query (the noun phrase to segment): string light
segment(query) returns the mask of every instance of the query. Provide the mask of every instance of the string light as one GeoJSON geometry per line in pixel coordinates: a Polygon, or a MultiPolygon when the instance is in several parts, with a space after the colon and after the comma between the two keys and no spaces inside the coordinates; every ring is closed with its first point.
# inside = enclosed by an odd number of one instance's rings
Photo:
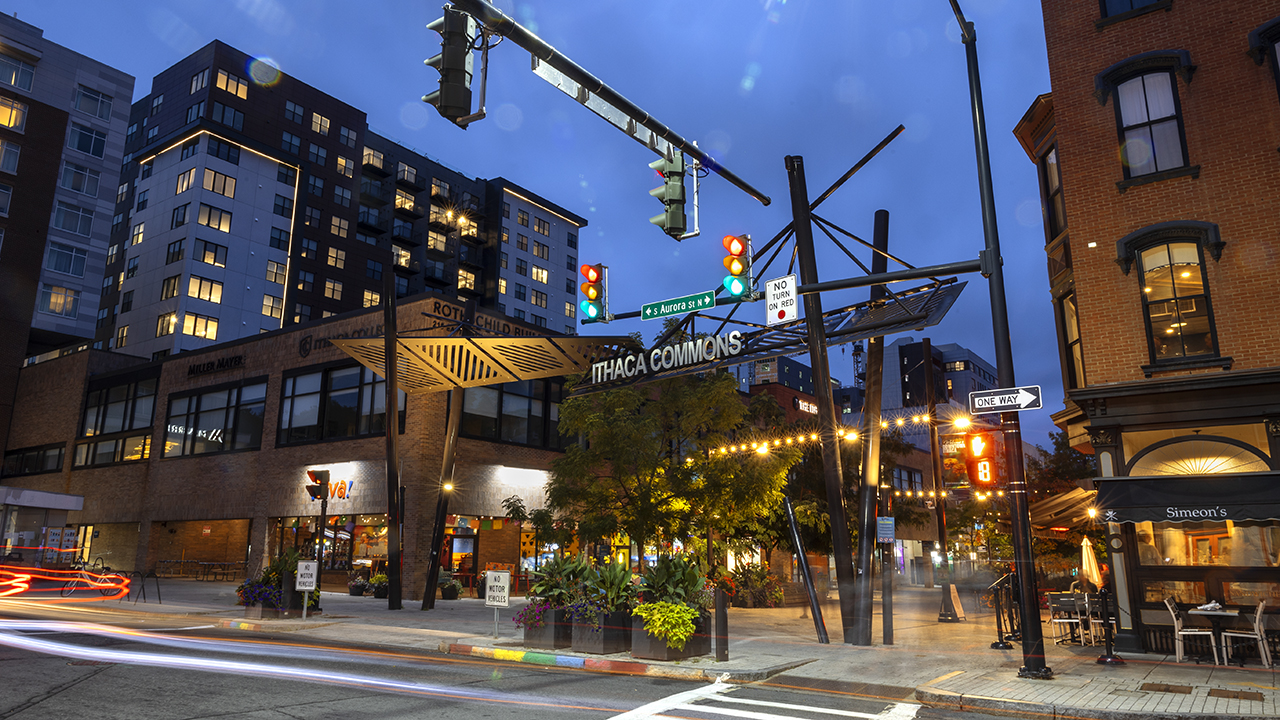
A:
{"type": "MultiPolygon", "coordinates": [[[[819,433],[801,434],[794,436],[785,436],[777,438],[757,440],[752,442],[725,446],[709,451],[721,455],[734,454],[753,450],[761,454],[767,453],[770,447],[780,447],[784,445],[793,445],[814,442],[819,442],[819,433]]],[[[855,430],[841,429],[837,431],[838,438],[854,441],[858,440],[858,434],[855,430]]]]}

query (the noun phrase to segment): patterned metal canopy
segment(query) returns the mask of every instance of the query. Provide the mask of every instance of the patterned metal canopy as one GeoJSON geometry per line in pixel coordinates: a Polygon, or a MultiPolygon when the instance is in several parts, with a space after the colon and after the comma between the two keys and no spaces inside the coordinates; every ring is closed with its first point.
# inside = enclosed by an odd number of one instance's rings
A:
{"type": "MultiPolygon", "coordinates": [[[[396,339],[398,387],[408,394],[432,392],[570,375],[588,370],[593,362],[630,350],[642,348],[630,337],[402,337],[396,339]]],[[[332,344],[381,376],[385,376],[385,339],[381,337],[331,338],[332,344]]]]}

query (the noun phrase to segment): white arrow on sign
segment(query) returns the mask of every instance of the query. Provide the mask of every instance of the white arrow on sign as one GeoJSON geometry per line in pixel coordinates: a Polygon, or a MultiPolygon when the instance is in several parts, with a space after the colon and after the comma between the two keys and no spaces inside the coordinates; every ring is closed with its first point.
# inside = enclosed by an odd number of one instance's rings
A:
{"type": "Polygon", "coordinates": [[[1024,409],[1037,400],[1038,397],[1028,392],[1023,388],[1018,388],[1015,394],[984,397],[975,398],[975,404],[979,407],[991,407],[1012,405],[1024,409]]]}
{"type": "Polygon", "coordinates": [[[985,391],[977,391],[970,393],[970,413],[990,413],[1012,411],[1019,411],[1027,409],[1038,409],[1042,407],[1040,385],[985,391]]]}

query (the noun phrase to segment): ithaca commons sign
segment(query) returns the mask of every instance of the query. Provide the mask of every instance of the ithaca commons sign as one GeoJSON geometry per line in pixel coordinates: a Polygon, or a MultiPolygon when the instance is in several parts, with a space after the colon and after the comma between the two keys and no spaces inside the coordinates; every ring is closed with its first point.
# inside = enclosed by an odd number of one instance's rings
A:
{"type": "Polygon", "coordinates": [[[690,365],[715,361],[739,355],[744,347],[741,331],[735,330],[725,335],[713,336],[692,339],[639,352],[611,358],[594,363],[591,368],[591,383],[600,383],[640,377],[654,373],[668,371],[690,365]]]}

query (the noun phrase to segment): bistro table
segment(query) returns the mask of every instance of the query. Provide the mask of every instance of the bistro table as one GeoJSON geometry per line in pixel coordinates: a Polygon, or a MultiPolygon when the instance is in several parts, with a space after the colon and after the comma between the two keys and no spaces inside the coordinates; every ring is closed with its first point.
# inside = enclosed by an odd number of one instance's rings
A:
{"type": "Polygon", "coordinates": [[[1237,610],[1205,610],[1195,608],[1185,611],[1190,615],[1196,615],[1206,617],[1210,621],[1212,630],[1214,646],[1223,650],[1223,665],[1230,665],[1230,658],[1226,657],[1222,641],[1222,625],[1224,618],[1238,618],[1241,613],[1237,610]]]}

